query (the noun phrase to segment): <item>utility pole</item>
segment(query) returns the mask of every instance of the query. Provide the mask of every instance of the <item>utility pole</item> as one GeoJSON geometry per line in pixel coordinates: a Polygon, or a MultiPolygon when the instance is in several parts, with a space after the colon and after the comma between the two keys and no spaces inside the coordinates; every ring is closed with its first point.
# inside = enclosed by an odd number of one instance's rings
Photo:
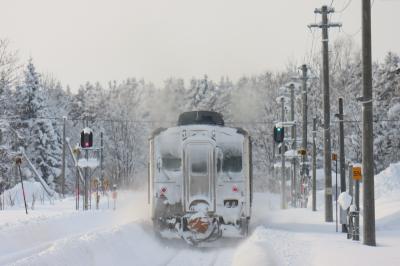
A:
{"type": "Polygon", "coordinates": [[[61,182],[61,192],[63,197],[65,197],[65,178],[66,160],[66,118],[64,115],[63,120],[63,129],[62,152],[62,163],[61,182]]]}
{"type": "MultiPolygon", "coordinates": [[[[302,72],[302,78],[301,76],[302,82],[302,148],[305,152],[302,153],[302,157],[301,162],[302,160],[301,171],[301,177],[302,183],[304,187],[308,187],[309,181],[309,175],[307,170],[309,169],[307,165],[308,158],[307,143],[307,108],[308,110],[307,101],[307,78],[308,80],[307,71],[307,65],[303,64],[301,68],[302,72]]],[[[306,207],[306,202],[308,194],[308,190],[304,190],[302,195],[303,203],[302,201],[303,207],[306,207]]]]}
{"type": "MultiPolygon", "coordinates": [[[[293,207],[296,207],[296,170],[296,157],[295,155],[292,159],[293,177],[292,175],[291,184],[291,202],[293,207]]],[[[292,82],[289,86],[290,90],[291,102],[291,114],[290,119],[293,123],[295,121],[294,106],[294,90],[295,86],[292,82]]],[[[296,138],[297,140],[296,131],[296,127],[294,124],[291,128],[292,148],[292,150],[296,151],[297,147],[296,146],[296,138]]]]}
{"type": "Polygon", "coordinates": [[[348,173],[349,189],[349,195],[353,197],[353,185],[354,187],[353,180],[353,166],[350,162],[348,165],[348,173]]]}
{"type": "Polygon", "coordinates": [[[325,184],[325,222],[333,222],[333,214],[332,191],[331,147],[330,124],[330,104],[329,81],[329,66],[328,43],[328,29],[331,27],[341,27],[341,23],[328,23],[328,14],[334,12],[334,9],[325,5],[320,9],[315,9],[314,13],[322,15],[322,22],[318,24],[311,24],[307,26],[311,28],[317,27],[322,29],[322,38],[323,80],[323,94],[324,128],[323,134],[324,140],[324,162],[325,184]]]}
{"type": "MultiPolygon", "coordinates": [[[[360,211],[359,201],[360,195],[360,182],[361,181],[357,180],[355,182],[355,199],[356,211],[360,211]]],[[[359,222],[359,214],[355,216],[354,226],[356,231],[353,237],[353,240],[359,240],[359,227],[360,229],[359,222]]],[[[364,226],[365,228],[365,223],[364,226]]]]}
{"type": "Polygon", "coordinates": [[[101,141],[100,146],[101,144],[100,151],[100,172],[101,186],[103,194],[104,196],[104,181],[103,164],[103,144],[104,146],[103,139],[103,132],[101,131],[100,135],[101,141]]]}
{"type": "Polygon", "coordinates": [[[306,166],[305,162],[307,161],[307,153],[308,155],[307,148],[307,112],[308,108],[307,103],[307,81],[308,77],[307,76],[307,65],[303,64],[301,68],[302,70],[302,148],[307,151],[306,152],[303,156],[302,175],[305,176],[306,174],[306,166]]]}
{"type": "MultiPolygon", "coordinates": [[[[345,167],[345,162],[344,141],[344,124],[343,119],[344,121],[343,106],[343,98],[339,98],[339,112],[338,116],[339,120],[339,148],[340,170],[340,187],[341,193],[346,191],[346,186],[345,167]]],[[[340,207],[340,219],[342,226],[342,232],[347,232],[347,212],[340,207]]]]}
{"type": "Polygon", "coordinates": [[[317,119],[315,116],[313,119],[313,133],[312,131],[313,137],[313,143],[312,162],[312,211],[316,211],[316,125],[317,119]]]}
{"type": "Polygon", "coordinates": [[[374,182],[374,169],[373,146],[373,127],[372,84],[371,31],[371,4],[370,0],[362,0],[362,57],[363,69],[362,73],[363,81],[363,94],[362,98],[363,104],[363,134],[362,143],[363,143],[362,156],[363,188],[364,193],[363,200],[363,244],[371,246],[376,246],[375,231],[375,217],[374,182]]]}
{"type": "MultiPolygon", "coordinates": [[[[84,210],[88,210],[88,209],[89,201],[88,203],[89,197],[89,183],[88,185],[89,179],[89,168],[86,166],[84,170],[85,179],[84,186],[84,210]]],[[[89,152],[87,148],[85,148],[85,156],[86,162],[88,162],[89,154],[89,152]]],[[[86,127],[88,126],[88,122],[86,118],[85,121],[86,127]]]]}
{"type": "MultiPolygon", "coordinates": [[[[286,188],[285,163],[285,141],[281,142],[281,209],[285,209],[287,208],[286,197],[286,188]]],[[[281,100],[281,118],[282,124],[283,124],[285,117],[284,97],[281,97],[280,102],[281,100]]]]}

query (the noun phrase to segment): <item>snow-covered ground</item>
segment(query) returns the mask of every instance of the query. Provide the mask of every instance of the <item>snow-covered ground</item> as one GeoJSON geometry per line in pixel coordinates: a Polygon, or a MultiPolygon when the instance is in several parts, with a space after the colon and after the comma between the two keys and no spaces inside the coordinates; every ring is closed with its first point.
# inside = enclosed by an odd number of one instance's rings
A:
{"type": "Polygon", "coordinates": [[[256,193],[255,197],[250,236],[244,240],[220,240],[207,247],[198,248],[190,247],[182,241],[160,241],[154,236],[149,218],[146,193],[141,191],[120,191],[116,210],[112,210],[112,201],[109,209],[107,198],[102,198],[100,209],[83,212],[74,210],[75,203],[73,198],[57,200],[53,204],[37,202],[35,208],[26,215],[22,205],[0,212],[0,265],[359,265],[400,265],[400,164],[395,164],[376,176],[376,205],[377,247],[369,247],[347,239],[345,234],[335,232],[335,223],[324,223],[323,201],[318,197],[318,212],[313,212],[309,209],[295,209],[279,210],[279,195],[264,193],[256,193]]]}

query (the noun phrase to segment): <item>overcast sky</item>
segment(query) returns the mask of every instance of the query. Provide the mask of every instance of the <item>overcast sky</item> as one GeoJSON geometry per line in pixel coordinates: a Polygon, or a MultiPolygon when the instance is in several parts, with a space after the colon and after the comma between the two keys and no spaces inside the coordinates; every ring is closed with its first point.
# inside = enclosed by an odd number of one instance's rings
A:
{"type": "MultiPolygon", "coordinates": [[[[13,48],[18,49],[23,61],[32,56],[39,71],[52,73],[65,84],[70,84],[73,90],[86,81],[99,81],[103,83],[109,80],[119,80],[129,77],[143,78],[160,86],[165,79],[171,76],[185,78],[202,77],[206,72],[211,79],[218,80],[225,74],[235,80],[243,74],[258,74],[265,70],[282,70],[289,60],[296,60],[299,64],[303,63],[304,55],[311,50],[312,35],[305,25],[314,22],[314,8],[325,4],[329,4],[333,1],[308,0],[133,0],[0,0],[0,37],[9,39],[13,48]]],[[[400,0],[375,0],[372,11],[373,21],[373,59],[381,59],[388,50],[400,53],[400,0]]],[[[358,32],[361,24],[360,9],[362,0],[353,0],[345,11],[332,16],[332,22],[343,22],[343,30],[331,29],[330,34],[331,39],[358,32]]],[[[338,11],[345,7],[348,0],[334,0],[333,5],[338,11]]],[[[316,30],[317,41],[314,52],[320,52],[320,30],[316,30]]],[[[361,33],[354,35],[355,42],[360,43],[361,33]]],[[[318,15],[317,22],[321,21],[318,15]]]]}

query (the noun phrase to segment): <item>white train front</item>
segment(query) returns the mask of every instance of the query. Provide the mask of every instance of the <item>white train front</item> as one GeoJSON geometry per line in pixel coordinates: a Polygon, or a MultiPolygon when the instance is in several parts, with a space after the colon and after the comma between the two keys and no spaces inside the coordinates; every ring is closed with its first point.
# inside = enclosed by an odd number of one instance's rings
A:
{"type": "Polygon", "coordinates": [[[151,206],[153,223],[156,232],[165,238],[179,237],[194,245],[204,241],[212,241],[222,237],[241,237],[247,235],[251,213],[252,187],[251,139],[247,132],[240,128],[225,127],[222,117],[219,113],[205,111],[194,111],[181,114],[178,122],[178,126],[165,129],[157,129],[150,138],[149,179],[149,202],[151,206]]]}

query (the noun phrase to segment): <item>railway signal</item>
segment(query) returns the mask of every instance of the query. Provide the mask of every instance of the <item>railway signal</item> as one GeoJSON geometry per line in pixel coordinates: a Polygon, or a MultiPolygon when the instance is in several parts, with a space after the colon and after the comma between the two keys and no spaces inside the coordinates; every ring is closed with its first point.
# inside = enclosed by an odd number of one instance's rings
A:
{"type": "Polygon", "coordinates": [[[284,127],[276,127],[275,125],[274,130],[274,141],[278,143],[282,143],[284,140],[284,127]]]}
{"type": "Polygon", "coordinates": [[[87,127],[81,131],[81,147],[84,148],[91,148],[93,145],[93,133],[91,129],[87,127]]]}

